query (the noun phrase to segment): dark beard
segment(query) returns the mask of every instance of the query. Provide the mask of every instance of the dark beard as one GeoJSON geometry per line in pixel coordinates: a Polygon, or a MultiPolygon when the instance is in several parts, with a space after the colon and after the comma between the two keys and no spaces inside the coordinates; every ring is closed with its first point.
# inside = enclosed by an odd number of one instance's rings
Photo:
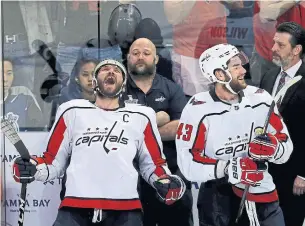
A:
{"type": "Polygon", "coordinates": [[[230,82],[230,86],[234,92],[238,93],[239,92],[244,89],[246,88],[237,82],[230,82]]]}
{"type": "Polygon", "coordinates": [[[117,92],[121,91],[120,90],[122,86],[122,84],[116,84],[116,86],[115,90],[111,92],[104,89],[104,87],[103,82],[102,82],[98,80],[97,82],[98,84],[98,89],[96,91],[97,95],[102,98],[106,97],[109,98],[115,98],[119,96],[121,94],[117,92]]]}
{"type": "Polygon", "coordinates": [[[156,70],[156,66],[157,65],[153,64],[149,66],[145,64],[146,65],[144,69],[145,70],[138,70],[136,66],[136,64],[130,64],[128,61],[128,69],[130,74],[137,77],[139,76],[140,78],[140,76],[145,77],[149,77],[155,74],[156,70]]]}

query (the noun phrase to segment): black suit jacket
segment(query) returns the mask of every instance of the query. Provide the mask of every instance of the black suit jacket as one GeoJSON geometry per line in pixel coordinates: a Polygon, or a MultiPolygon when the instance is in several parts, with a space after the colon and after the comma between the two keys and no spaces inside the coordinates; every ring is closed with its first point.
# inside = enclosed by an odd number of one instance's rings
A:
{"type": "MultiPolygon", "coordinates": [[[[270,171],[272,175],[276,178],[276,177],[284,183],[288,181],[294,180],[297,175],[305,177],[305,109],[305,63],[303,62],[295,76],[300,75],[304,77],[288,89],[282,101],[280,106],[279,111],[287,127],[294,146],[294,148],[290,158],[286,164],[280,165],[270,164],[270,171]]],[[[264,89],[271,94],[278,74],[280,73],[280,67],[269,70],[264,76],[261,81],[260,88],[264,89]]]]}

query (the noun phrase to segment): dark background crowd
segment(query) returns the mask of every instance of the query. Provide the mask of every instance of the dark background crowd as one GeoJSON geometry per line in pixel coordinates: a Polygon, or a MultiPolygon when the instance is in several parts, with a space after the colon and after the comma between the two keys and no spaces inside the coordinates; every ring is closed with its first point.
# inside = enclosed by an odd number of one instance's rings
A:
{"type": "MultiPolygon", "coordinates": [[[[267,70],[277,66],[272,61],[272,53],[273,37],[277,24],[287,21],[294,21],[304,26],[305,3],[301,1],[280,1],[276,3],[265,1],[163,1],[88,1],[24,2],[4,1],[2,9],[3,31],[3,57],[12,63],[13,79],[8,88],[12,91],[5,101],[4,116],[13,111],[16,116],[23,111],[20,102],[28,106],[26,111],[33,111],[25,117],[19,117],[19,123],[22,130],[48,130],[52,124],[52,120],[58,104],[71,99],[83,97],[87,99],[92,98],[83,85],[82,64],[87,60],[97,61],[107,58],[119,59],[126,63],[126,57],[130,44],[138,38],[144,37],[149,39],[157,46],[157,53],[160,59],[157,65],[157,72],[181,86],[186,96],[190,97],[196,93],[209,90],[209,83],[201,76],[198,64],[198,58],[203,51],[212,46],[221,43],[229,43],[235,45],[249,57],[250,63],[244,66],[247,70],[246,78],[249,84],[259,86],[263,75],[267,70]],[[11,93],[20,92],[24,95],[23,100],[19,98],[10,103],[11,93]]],[[[92,68],[96,62],[91,63],[92,68]]]]}

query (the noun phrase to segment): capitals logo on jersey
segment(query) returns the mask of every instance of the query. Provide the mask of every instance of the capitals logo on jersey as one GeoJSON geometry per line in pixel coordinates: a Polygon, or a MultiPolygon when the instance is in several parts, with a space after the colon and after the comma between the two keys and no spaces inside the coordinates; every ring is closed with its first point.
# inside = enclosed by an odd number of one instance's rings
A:
{"type": "Polygon", "coordinates": [[[190,104],[195,105],[200,105],[206,103],[205,101],[196,100],[195,97],[190,101],[190,104]]]}
{"type": "Polygon", "coordinates": [[[215,155],[218,156],[229,155],[234,157],[235,156],[240,152],[244,152],[248,150],[249,136],[246,132],[243,136],[239,135],[238,135],[235,137],[229,137],[228,140],[224,145],[224,146],[219,149],[215,152],[215,155]]]}
{"type": "Polygon", "coordinates": [[[88,127],[87,132],[83,133],[83,136],[79,137],[75,142],[75,146],[84,145],[90,146],[94,143],[98,142],[102,143],[107,154],[111,151],[115,151],[119,149],[119,145],[114,145],[116,144],[127,145],[129,140],[128,138],[124,136],[125,131],[124,129],[120,130],[115,130],[115,132],[113,132],[117,122],[115,122],[112,126],[111,128],[106,127],[104,128],[89,128],[88,127]],[[111,145],[110,149],[107,147],[111,145]]]}

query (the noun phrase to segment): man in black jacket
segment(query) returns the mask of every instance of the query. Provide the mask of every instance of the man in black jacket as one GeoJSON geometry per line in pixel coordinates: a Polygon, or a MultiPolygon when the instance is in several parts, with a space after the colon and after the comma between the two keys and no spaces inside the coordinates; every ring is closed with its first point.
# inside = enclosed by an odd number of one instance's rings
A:
{"type": "MultiPolygon", "coordinates": [[[[177,166],[177,156],[175,142],[175,138],[181,113],[187,102],[186,98],[182,90],[178,85],[164,77],[156,73],[156,65],[159,59],[156,53],[156,47],[149,39],[143,38],[138,38],[131,46],[127,56],[128,74],[126,95],[123,98],[125,104],[132,103],[142,104],[153,108],[156,112],[158,128],[162,140],[164,153],[168,162],[168,166],[172,173],[183,177],[177,166]]],[[[193,226],[192,209],[192,202],[191,183],[185,180],[186,184],[186,191],[182,198],[175,204],[168,206],[161,203],[157,200],[156,193],[144,180],[140,180],[139,186],[140,198],[142,203],[144,214],[144,226],[175,226],[179,225],[188,226],[193,226]]]]}
{"type": "Polygon", "coordinates": [[[270,165],[270,171],[274,179],[278,191],[281,208],[283,210],[286,226],[302,226],[305,215],[305,160],[304,135],[302,131],[305,126],[305,63],[301,61],[305,51],[305,30],[300,25],[293,22],[286,22],[279,25],[274,36],[274,44],[272,48],[273,56],[273,62],[280,67],[268,71],[263,77],[260,86],[274,96],[278,93],[285,84],[295,76],[301,75],[302,79],[290,87],[281,101],[279,111],[285,122],[294,145],[294,149],[290,158],[286,164],[282,165],[270,165]]]}

